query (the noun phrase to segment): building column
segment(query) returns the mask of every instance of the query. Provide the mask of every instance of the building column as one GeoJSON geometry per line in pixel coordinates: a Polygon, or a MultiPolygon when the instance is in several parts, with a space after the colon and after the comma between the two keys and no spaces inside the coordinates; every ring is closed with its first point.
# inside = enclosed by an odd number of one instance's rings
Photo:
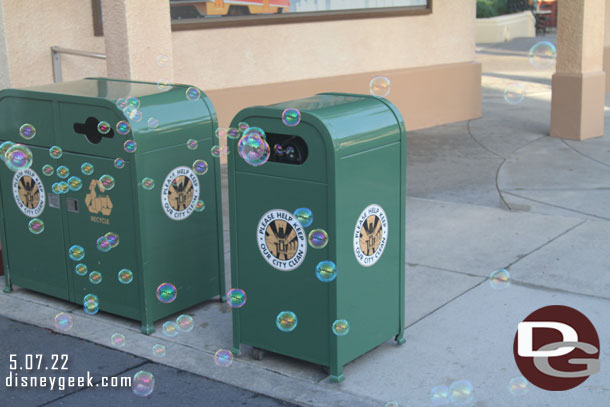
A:
{"type": "Polygon", "coordinates": [[[8,52],[6,40],[4,18],[4,13],[2,3],[0,0],[0,89],[6,88],[10,86],[10,76],[8,56],[8,52]]]}
{"type": "MultiPolygon", "coordinates": [[[[605,72],[608,73],[610,70],[610,0],[606,0],[605,19],[605,30],[604,53],[604,60],[603,67],[605,72]]],[[[606,81],[606,93],[610,92],[610,75],[607,74],[606,81]]]]}
{"type": "Polygon", "coordinates": [[[557,50],[556,72],[552,79],[551,136],[567,139],[582,140],[602,136],[604,132],[604,113],[606,77],[603,67],[605,12],[606,0],[562,0],[558,5],[557,50]]]}
{"type": "Polygon", "coordinates": [[[103,27],[107,60],[107,73],[110,78],[124,79],[156,82],[162,80],[173,81],[172,37],[169,1],[165,0],[102,0],[103,27]]]}

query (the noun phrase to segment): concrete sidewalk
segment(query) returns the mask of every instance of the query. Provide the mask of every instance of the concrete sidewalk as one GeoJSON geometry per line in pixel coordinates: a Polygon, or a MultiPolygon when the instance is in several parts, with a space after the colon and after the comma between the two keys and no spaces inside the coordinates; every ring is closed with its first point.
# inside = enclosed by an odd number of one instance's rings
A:
{"type": "Polygon", "coordinates": [[[154,325],[158,331],[149,337],[139,334],[139,323],[103,314],[88,317],[79,307],[20,289],[11,294],[0,294],[0,313],[12,319],[50,328],[59,309],[73,314],[74,326],[67,334],[106,345],[115,331],[126,335],[124,351],[150,360],[153,343],[164,343],[168,354],[157,362],[272,397],[306,406],[384,406],[388,401],[397,400],[401,406],[430,406],[432,388],[467,379],[474,388],[472,406],[606,406],[610,389],[610,325],[608,321],[610,298],[610,130],[602,138],[581,142],[569,142],[549,137],[551,70],[537,71],[528,62],[527,51],[540,37],[478,48],[478,57],[483,64],[483,118],[414,132],[408,134],[407,180],[408,184],[407,217],[406,344],[398,347],[391,340],[346,366],[344,383],[332,384],[318,366],[269,353],[263,361],[253,361],[247,349],[226,369],[213,364],[214,351],[231,346],[231,315],[227,305],[211,301],[187,311],[196,321],[195,330],[168,339],[160,334],[162,321],[154,325]],[[513,358],[512,345],[518,323],[537,308],[554,304],[570,305],[585,314],[597,328],[601,343],[601,373],[591,376],[583,385],[566,392],[548,392],[529,385],[527,395],[513,396],[508,390],[509,380],[520,375],[513,358]],[[504,101],[504,89],[512,82],[521,82],[526,90],[525,100],[515,106],[504,101]],[[510,287],[495,290],[488,281],[491,271],[506,267],[512,276],[510,287]]]}

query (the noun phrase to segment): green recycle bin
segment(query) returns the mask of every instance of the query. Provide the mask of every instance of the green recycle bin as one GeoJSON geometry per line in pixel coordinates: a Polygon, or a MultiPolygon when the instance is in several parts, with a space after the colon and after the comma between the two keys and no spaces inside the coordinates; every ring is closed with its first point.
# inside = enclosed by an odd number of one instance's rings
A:
{"type": "Polygon", "coordinates": [[[1,234],[7,293],[11,291],[12,284],[80,304],[91,314],[100,310],[142,322],[142,331],[147,334],[154,331],[153,322],[218,295],[224,300],[224,261],[222,227],[219,161],[211,155],[218,120],[208,97],[194,87],[91,78],[82,80],[22,89],[7,89],[0,92],[0,139],[27,146],[32,154],[32,167],[24,168],[18,152],[28,158],[22,147],[2,144],[8,156],[0,168],[1,234]]]}
{"type": "Polygon", "coordinates": [[[343,366],[392,337],[403,344],[404,315],[405,181],[406,139],[403,119],[397,109],[386,99],[365,95],[326,93],[311,97],[268,106],[245,108],[233,119],[232,127],[257,127],[264,130],[270,153],[268,161],[264,164],[248,162],[238,153],[241,146],[237,139],[230,139],[229,174],[232,288],[228,300],[233,305],[233,352],[240,354],[240,344],[252,345],[254,359],[262,359],[265,350],[319,364],[329,369],[331,381],[343,381],[343,366]]]}

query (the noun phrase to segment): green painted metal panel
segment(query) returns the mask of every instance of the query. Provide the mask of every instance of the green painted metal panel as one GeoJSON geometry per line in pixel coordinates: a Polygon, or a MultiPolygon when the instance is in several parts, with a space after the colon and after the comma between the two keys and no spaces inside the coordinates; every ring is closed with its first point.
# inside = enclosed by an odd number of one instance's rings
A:
{"type": "Polygon", "coordinates": [[[16,207],[11,189],[12,172],[5,166],[0,167],[0,190],[2,194],[2,244],[8,261],[7,290],[13,283],[81,304],[86,293],[98,295],[100,310],[142,321],[143,333],[153,332],[153,322],[215,296],[224,297],[224,254],[222,234],[220,163],[210,154],[217,122],[213,106],[205,94],[189,99],[187,85],[158,86],[152,83],[91,78],[83,80],[23,89],[7,89],[0,92],[0,139],[28,145],[34,153],[33,169],[40,174],[42,165],[64,166],[82,181],[81,189],[57,195],[51,192],[53,183],[63,181],[56,172],[50,177],[40,175],[49,199],[55,201],[57,208],[47,207],[39,217],[45,221],[45,231],[36,237],[27,230],[27,218],[16,207]],[[126,118],[116,100],[129,97],[138,97],[141,118],[137,115],[126,118]],[[171,303],[161,303],[156,296],[157,286],[166,282],[177,286],[177,298],[171,303]],[[105,253],[97,249],[97,239],[110,231],[119,235],[119,245],[105,253]],[[19,128],[24,122],[36,126],[36,136],[28,141],[20,137],[19,128]],[[85,257],[80,263],[69,258],[68,251],[73,244],[85,248],[85,257]],[[117,275],[122,268],[133,272],[133,282],[121,284],[117,275]],[[209,169],[203,174],[196,174],[192,167],[196,160],[205,160],[209,169]],[[98,132],[96,123],[107,121],[113,129],[106,136],[98,132]],[[58,159],[49,157],[49,146],[61,146],[64,154],[58,159]],[[99,179],[104,175],[111,175],[116,182],[112,188],[104,187],[99,179]],[[116,126],[119,121],[127,121],[131,128],[127,134],[120,134],[116,126]],[[74,271],[77,263],[87,264],[88,274],[82,277],[74,271]],[[103,278],[96,285],[88,278],[92,271],[99,271],[103,278]],[[154,189],[144,189],[142,182],[145,177],[154,180],[154,189]],[[135,141],[135,151],[129,153],[123,148],[126,141],[135,141]],[[93,174],[85,174],[80,167],[85,163],[92,164],[93,174]],[[29,250],[42,255],[19,261],[29,250]],[[197,149],[186,148],[189,138],[198,141],[197,149]],[[205,203],[204,211],[194,210],[199,199],[205,203]],[[114,165],[116,157],[125,161],[122,169],[114,165]]]}
{"type": "Polygon", "coordinates": [[[237,140],[230,141],[229,183],[231,226],[231,242],[232,286],[246,291],[246,306],[233,309],[234,352],[239,352],[241,343],[328,366],[333,381],[343,380],[343,366],[364,353],[393,337],[400,343],[404,343],[404,249],[406,142],[403,118],[388,100],[367,95],[321,94],[309,98],[244,109],[233,119],[232,127],[242,121],[265,130],[272,151],[279,140],[307,151],[307,158],[300,164],[290,164],[272,153],[269,162],[259,167],[251,166],[237,155],[237,140]],[[313,213],[313,224],[303,227],[305,234],[319,228],[328,232],[329,244],[320,250],[309,245],[302,260],[298,260],[299,225],[289,215],[299,208],[309,208],[313,213]],[[337,267],[337,278],[330,283],[319,281],[315,274],[316,265],[323,260],[334,261],[337,267]],[[275,326],[276,314],[285,310],[295,312],[298,321],[296,329],[284,333],[275,326]],[[282,112],[288,108],[300,110],[301,122],[293,128],[282,123],[282,112]],[[349,321],[350,331],[346,336],[334,335],[332,323],[340,318],[349,321]],[[282,257],[297,265],[291,268],[283,268],[282,257]],[[306,147],[298,141],[294,137],[300,137],[306,147]]]}

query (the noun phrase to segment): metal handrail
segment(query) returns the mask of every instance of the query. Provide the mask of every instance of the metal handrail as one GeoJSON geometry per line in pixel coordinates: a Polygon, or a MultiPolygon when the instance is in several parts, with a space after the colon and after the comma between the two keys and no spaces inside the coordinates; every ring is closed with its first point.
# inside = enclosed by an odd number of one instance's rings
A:
{"type": "Polygon", "coordinates": [[[52,59],[53,75],[55,83],[62,81],[61,62],[61,54],[66,54],[86,57],[98,59],[106,59],[106,55],[102,53],[88,51],[84,51],[71,49],[55,46],[51,46],[52,59]]]}

